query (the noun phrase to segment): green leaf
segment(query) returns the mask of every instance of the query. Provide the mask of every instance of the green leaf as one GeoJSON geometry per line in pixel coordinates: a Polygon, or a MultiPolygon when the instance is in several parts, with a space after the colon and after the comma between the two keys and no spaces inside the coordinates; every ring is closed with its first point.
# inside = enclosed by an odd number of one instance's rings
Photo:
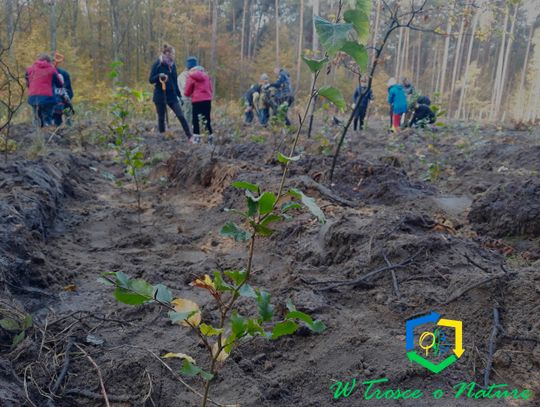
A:
{"type": "Polygon", "coordinates": [[[317,333],[323,332],[326,328],[325,324],[321,321],[314,321],[309,315],[299,311],[295,310],[288,312],[285,318],[290,319],[297,319],[303,321],[309,329],[317,333]]]}
{"type": "Polygon", "coordinates": [[[273,307],[270,303],[270,294],[264,291],[257,291],[257,296],[258,308],[261,322],[267,322],[272,319],[273,311],[273,307]]]}
{"type": "Polygon", "coordinates": [[[218,329],[206,324],[202,323],[199,326],[200,332],[205,336],[215,336],[220,334],[224,332],[224,329],[218,329]]]}
{"type": "Polygon", "coordinates": [[[231,319],[231,328],[235,338],[241,337],[246,331],[247,327],[247,323],[246,318],[243,317],[238,314],[236,310],[232,312],[231,319]]]}
{"type": "Polygon", "coordinates": [[[174,311],[169,311],[168,314],[169,317],[173,323],[177,323],[188,319],[199,311],[195,310],[193,311],[180,312],[174,311]]]}
{"type": "Polygon", "coordinates": [[[221,236],[230,237],[239,242],[247,241],[251,238],[251,234],[248,232],[240,228],[236,223],[229,221],[222,228],[220,232],[221,236]]]}
{"type": "Polygon", "coordinates": [[[217,291],[222,292],[227,291],[231,291],[235,288],[233,286],[225,282],[220,272],[215,270],[214,275],[214,283],[217,291]]]}
{"type": "Polygon", "coordinates": [[[365,13],[368,17],[371,13],[372,5],[372,0],[356,0],[356,9],[361,11],[365,13]]]}
{"type": "Polygon", "coordinates": [[[291,299],[289,298],[286,302],[286,306],[289,311],[291,312],[296,311],[296,308],[291,299]]]}
{"type": "Polygon", "coordinates": [[[105,285],[110,286],[114,286],[114,284],[110,281],[106,279],[103,277],[99,277],[98,276],[97,281],[105,285]]]}
{"type": "Polygon", "coordinates": [[[276,324],[273,329],[271,339],[276,339],[282,336],[293,334],[298,329],[298,325],[293,321],[291,320],[286,320],[276,324]]]}
{"type": "Polygon", "coordinates": [[[281,208],[282,213],[284,213],[290,210],[291,209],[302,209],[302,206],[296,202],[292,201],[290,201],[285,203],[284,203],[281,208]]]}
{"type": "Polygon", "coordinates": [[[203,370],[199,367],[192,363],[188,360],[184,359],[182,368],[179,372],[184,375],[189,377],[193,377],[199,375],[205,380],[209,381],[213,378],[212,374],[203,370]]]}
{"type": "Polygon", "coordinates": [[[320,59],[314,59],[308,58],[303,55],[302,56],[303,60],[309,68],[312,73],[315,73],[319,71],[329,62],[328,58],[320,59]]]}
{"type": "Polygon", "coordinates": [[[1,320],[0,321],[0,326],[4,329],[8,331],[20,331],[21,327],[19,323],[15,320],[10,318],[5,318],[1,320]]]}
{"type": "Polygon", "coordinates": [[[159,284],[154,287],[155,291],[154,292],[154,298],[159,301],[165,303],[169,303],[172,301],[173,297],[171,292],[167,287],[162,284],[159,284]]]}
{"type": "Polygon", "coordinates": [[[259,188],[258,186],[248,182],[244,181],[237,181],[230,184],[234,187],[239,189],[248,190],[255,193],[259,194],[259,188]]]}
{"type": "Polygon", "coordinates": [[[246,200],[248,208],[247,215],[249,217],[253,217],[257,214],[258,208],[259,203],[251,197],[247,195],[246,200]]]}
{"type": "Polygon", "coordinates": [[[269,213],[272,211],[276,201],[276,195],[272,192],[265,192],[260,196],[259,201],[259,211],[260,215],[264,215],[269,213]]]}
{"type": "Polygon", "coordinates": [[[289,190],[289,194],[301,200],[302,204],[305,205],[312,214],[312,215],[316,217],[320,223],[325,223],[326,219],[324,214],[320,208],[319,208],[314,199],[305,195],[300,190],[294,189],[289,190]]]}
{"type": "Polygon", "coordinates": [[[347,10],[344,14],[344,20],[352,25],[358,36],[358,39],[360,43],[366,44],[369,38],[369,13],[366,13],[361,10],[357,9],[347,10]]]}
{"type": "Polygon", "coordinates": [[[265,332],[264,330],[256,319],[248,319],[247,324],[247,331],[250,336],[255,336],[258,334],[264,336],[265,336],[265,332]]]}
{"type": "Polygon", "coordinates": [[[444,127],[445,125],[445,123],[443,122],[437,122],[436,121],[435,126],[440,127],[444,127]]]}
{"type": "Polygon", "coordinates": [[[317,91],[318,95],[326,98],[342,111],[346,108],[346,103],[344,98],[340,90],[334,87],[328,86],[324,86],[326,87],[322,87],[317,91]]]}
{"type": "Polygon", "coordinates": [[[116,272],[116,278],[118,283],[123,287],[127,287],[129,283],[130,279],[129,276],[122,272],[116,272]]]}
{"type": "Polygon", "coordinates": [[[223,273],[227,276],[233,281],[235,285],[239,286],[241,284],[246,280],[247,276],[247,272],[244,270],[228,270],[223,273]]]}
{"type": "Polygon", "coordinates": [[[13,348],[20,344],[24,339],[25,337],[25,331],[23,331],[21,332],[13,338],[12,345],[13,348]]]}
{"type": "Polygon", "coordinates": [[[33,319],[31,314],[27,314],[24,319],[23,322],[22,329],[25,330],[30,328],[33,324],[33,319]]]}
{"type": "Polygon", "coordinates": [[[358,65],[362,72],[366,72],[368,68],[368,52],[364,46],[353,41],[349,41],[342,47],[342,51],[352,57],[358,65]]]}
{"type": "Polygon", "coordinates": [[[224,212],[232,213],[238,215],[239,215],[245,218],[249,215],[239,210],[233,208],[233,209],[228,208],[224,208],[224,212]]]}
{"type": "Polygon", "coordinates": [[[283,216],[281,215],[277,215],[271,214],[273,215],[269,215],[262,221],[261,221],[260,225],[265,226],[266,226],[273,222],[281,221],[283,220],[283,216]]]}
{"type": "Polygon", "coordinates": [[[252,225],[255,230],[256,234],[263,237],[267,237],[271,236],[274,232],[274,230],[260,224],[255,224],[257,223],[252,222],[252,225]]]}
{"type": "Polygon", "coordinates": [[[338,24],[333,23],[318,16],[314,16],[314,21],[315,27],[321,43],[329,56],[333,57],[343,46],[348,39],[348,35],[352,28],[351,24],[338,23],[338,24]]]}
{"type": "Polygon", "coordinates": [[[117,282],[118,284],[114,293],[116,299],[120,302],[130,305],[139,305],[145,302],[153,299],[154,291],[154,287],[142,279],[130,280],[128,276],[121,272],[117,272],[117,282]]]}
{"type": "Polygon", "coordinates": [[[257,295],[255,291],[252,286],[248,284],[243,284],[245,285],[242,285],[238,292],[241,296],[251,298],[257,298],[257,295]]]}
{"type": "Polygon", "coordinates": [[[285,164],[292,161],[298,161],[301,157],[300,155],[292,157],[289,157],[284,155],[280,152],[278,152],[278,161],[285,164]]]}

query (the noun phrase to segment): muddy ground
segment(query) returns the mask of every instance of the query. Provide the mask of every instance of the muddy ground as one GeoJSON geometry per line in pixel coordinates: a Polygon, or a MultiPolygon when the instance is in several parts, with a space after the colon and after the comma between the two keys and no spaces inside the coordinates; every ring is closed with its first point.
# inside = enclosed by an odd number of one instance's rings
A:
{"type": "MultiPolygon", "coordinates": [[[[274,406],[528,406],[539,405],[540,360],[540,129],[519,130],[454,125],[436,132],[407,131],[395,136],[377,128],[349,136],[332,183],[327,180],[333,136],[339,129],[320,125],[311,140],[301,140],[302,158],[291,167],[287,185],[297,187],[316,199],[328,219],[322,226],[304,212],[279,227],[279,232],[256,245],[253,284],[270,291],[279,316],[289,297],[298,308],[325,322],[328,328],[323,334],[300,333],[271,342],[255,337],[233,353],[213,383],[210,398],[220,403],[253,407],[274,406]],[[405,320],[432,311],[463,322],[464,356],[438,375],[408,361],[405,350],[405,320]],[[364,400],[362,385],[347,399],[332,400],[331,384],[356,377],[359,381],[387,377],[390,383],[383,388],[420,389],[430,396],[414,401],[364,400]],[[462,382],[483,383],[487,360],[493,359],[489,383],[507,383],[511,388],[530,389],[537,393],[530,401],[452,399],[452,386],[462,382]],[[494,325],[494,308],[501,314],[492,359],[488,348],[494,325]],[[411,260],[395,270],[396,283],[389,269],[360,280],[366,273],[411,260]],[[429,394],[440,387],[447,395],[436,402],[429,394]]],[[[97,371],[85,352],[99,367],[112,406],[197,406],[199,398],[178,381],[180,362],[168,361],[172,373],[155,357],[171,351],[189,353],[204,367],[205,354],[196,336],[168,321],[165,311],[154,305],[134,308],[116,303],[110,289],[96,281],[101,272],[119,271],[170,287],[176,296],[192,299],[202,306],[204,318],[212,324],[214,316],[211,298],[188,284],[205,273],[244,266],[247,248],[218,235],[221,225],[232,217],[224,208],[243,208],[245,198],[229,184],[240,179],[277,189],[282,168],[275,158],[276,149],[283,149],[282,136],[245,128],[233,137],[231,129],[221,129],[218,147],[188,145],[177,136],[171,140],[145,130],[146,153],[152,163],[143,195],[142,227],[139,223],[132,188],[108,149],[91,143],[101,131],[93,123],[78,123],[72,130],[38,148],[31,128],[22,125],[13,130],[20,149],[0,164],[0,276],[2,317],[20,320],[30,313],[34,320],[19,345],[11,346],[16,332],[0,328],[0,406],[104,406],[97,371]]],[[[243,313],[254,309],[247,300],[238,305],[243,313]]],[[[185,378],[185,382],[200,390],[199,379],[185,378]]]]}

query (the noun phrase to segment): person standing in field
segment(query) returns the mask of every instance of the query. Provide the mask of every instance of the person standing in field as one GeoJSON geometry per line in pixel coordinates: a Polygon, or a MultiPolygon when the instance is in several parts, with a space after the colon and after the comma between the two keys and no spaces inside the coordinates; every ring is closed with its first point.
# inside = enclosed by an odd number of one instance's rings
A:
{"type": "Polygon", "coordinates": [[[189,74],[189,70],[197,65],[196,57],[191,57],[186,59],[185,65],[185,69],[178,75],[178,87],[182,96],[181,95],[182,104],[182,108],[185,114],[187,120],[190,127],[192,126],[192,101],[190,97],[185,96],[185,89],[187,81],[189,74]]]}
{"type": "Polygon", "coordinates": [[[165,133],[165,118],[168,105],[178,118],[188,140],[193,142],[189,126],[185,118],[179,102],[181,95],[178,86],[178,80],[176,66],[174,62],[175,51],[173,47],[168,44],[164,44],[162,48],[162,53],[152,66],[149,77],[149,82],[154,85],[153,101],[156,107],[158,118],[158,128],[160,133],[165,133]]]}
{"type": "Polygon", "coordinates": [[[245,106],[244,117],[244,122],[247,124],[251,124],[256,114],[260,122],[261,120],[261,110],[265,108],[259,103],[261,98],[262,87],[268,84],[269,80],[268,74],[264,73],[260,76],[258,83],[252,85],[246,92],[243,97],[245,106]]]}
{"type": "MultiPolygon", "coordinates": [[[[70,108],[73,115],[73,109],[72,102],[74,95],[71,83],[71,77],[67,71],[59,67],[59,64],[64,61],[64,57],[56,52],[54,60],[56,68],[63,81],[64,85],[62,88],[55,88],[55,93],[57,100],[57,102],[53,110],[54,125],[59,126],[63,124],[63,116],[66,110],[70,108]]],[[[70,125],[69,115],[67,121],[70,125]]]]}
{"type": "Polygon", "coordinates": [[[210,77],[204,70],[204,68],[198,65],[198,60],[194,57],[190,57],[191,62],[188,66],[194,65],[189,70],[189,72],[184,93],[185,97],[191,97],[192,103],[192,118],[193,132],[196,143],[200,138],[200,119],[204,120],[204,123],[209,136],[209,142],[212,143],[213,139],[213,133],[211,121],[211,111],[213,95],[213,89],[210,77]]]}
{"type": "Polygon", "coordinates": [[[397,133],[400,129],[401,118],[403,114],[407,112],[408,108],[407,99],[404,91],[402,85],[397,83],[396,79],[392,77],[388,81],[388,102],[391,108],[392,118],[392,131],[397,133]]]}
{"type": "MultiPolygon", "coordinates": [[[[373,99],[373,94],[371,88],[363,98],[354,118],[353,125],[353,131],[362,130],[364,126],[364,120],[366,115],[369,102],[373,99]]],[[[360,97],[367,89],[367,79],[364,75],[360,80],[360,85],[357,87],[353,96],[353,110],[356,106],[360,101],[360,97]]]]}
{"type": "Polygon", "coordinates": [[[53,125],[53,110],[57,100],[53,90],[56,88],[63,88],[64,84],[62,78],[55,67],[51,64],[51,58],[48,54],[42,53],[38,57],[34,64],[26,70],[25,77],[28,89],[28,103],[31,105],[34,112],[34,116],[39,122],[40,127],[46,127],[53,125]]]}

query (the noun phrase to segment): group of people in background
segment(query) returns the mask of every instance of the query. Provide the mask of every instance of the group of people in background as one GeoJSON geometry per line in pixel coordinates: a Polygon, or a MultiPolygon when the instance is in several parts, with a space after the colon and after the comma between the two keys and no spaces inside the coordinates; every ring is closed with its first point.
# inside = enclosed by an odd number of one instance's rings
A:
{"type": "MultiPolygon", "coordinates": [[[[189,142],[195,144],[201,142],[201,124],[205,127],[210,144],[213,139],[211,115],[213,95],[213,86],[209,75],[194,56],[188,57],[185,62],[185,69],[178,75],[175,61],[175,50],[170,44],[163,44],[159,58],[152,65],[148,81],[154,85],[153,99],[158,117],[158,129],[161,134],[166,131],[167,106],[172,110],[180,123],[189,142]]],[[[29,98],[28,102],[33,108],[35,116],[41,127],[62,124],[64,114],[70,110],[73,114],[72,100],[74,95],[69,73],[58,66],[64,60],[62,55],[55,53],[53,58],[47,54],[41,54],[31,67],[26,70],[26,77],[29,98]]],[[[249,124],[256,119],[265,127],[271,117],[281,114],[286,125],[291,125],[287,113],[294,100],[294,95],[289,74],[286,69],[276,68],[274,73],[278,76],[275,82],[270,82],[269,76],[265,73],[261,74],[258,83],[252,85],[243,96],[245,108],[244,113],[244,123],[249,124]]],[[[428,96],[418,96],[409,80],[403,77],[399,84],[394,77],[388,80],[388,102],[390,106],[390,123],[392,131],[398,132],[401,127],[411,126],[422,127],[435,122],[436,116],[430,107],[431,102],[428,96]]],[[[368,88],[368,78],[362,75],[353,96],[353,129],[357,131],[363,129],[369,104],[374,99],[372,90],[368,88]]]]}
{"type": "Polygon", "coordinates": [[[290,125],[290,121],[288,117],[288,110],[294,101],[294,96],[290,76],[287,70],[281,68],[277,68],[273,71],[277,76],[277,81],[270,83],[269,76],[265,73],[261,74],[258,83],[252,85],[245,93],[243,97],[245,109],[244,112],[244,123],[251,124],[256,116],[261,125],[266,126],[271,116],[276,116],[282,113],[285,124],[290,125]]]}
{"type": "Polygon", "coordinates": [[[64,114],[68,112],[74,113],[73,107],[71,102],[74,96],[69,73],[58,66],[63,60],[63,56],[55,52],[53,58],[48,54],[44,53],[39,55],[36,61],[26,70],[25,77],[28,90],[28,102],[31,106],[33,110],[36,123],[41,127],[58,126],[62,124],[64,114]]]}
{"type": "Polygon", "coordinates": [[[213,95],[213,89],[212,82],[208,74],[202,66],[200,66],[196,57],[187,57],[184,71],[178,76],[175,60],[175,49],[168,44],[164,44],[159,57],[152,66],[149,77],[149,82],[154,85],[153,99],[158,117],[158,129],[160,133],[165,132],[165,123],[167,106],[173,111],[180,123],[189,142],[195,144],[201,142],[201,122],[203,122],[207,132],[209,144],[213,142],[213,131],[211,121],[211,111],[213,95]],[[182,107],[187,111],[192,128],[191,130],[182,107]]]}

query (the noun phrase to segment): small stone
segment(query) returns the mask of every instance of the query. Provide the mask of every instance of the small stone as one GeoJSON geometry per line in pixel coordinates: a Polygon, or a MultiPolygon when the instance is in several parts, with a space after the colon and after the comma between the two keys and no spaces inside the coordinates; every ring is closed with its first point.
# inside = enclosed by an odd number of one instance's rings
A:
{"type": "Polygon", "coordinates": [[[273,364],[269,361],[267,361],[269,360],[265,361],[264,365],[264,369],[265,371],[269,371],[273,369],[273,364]]]}

